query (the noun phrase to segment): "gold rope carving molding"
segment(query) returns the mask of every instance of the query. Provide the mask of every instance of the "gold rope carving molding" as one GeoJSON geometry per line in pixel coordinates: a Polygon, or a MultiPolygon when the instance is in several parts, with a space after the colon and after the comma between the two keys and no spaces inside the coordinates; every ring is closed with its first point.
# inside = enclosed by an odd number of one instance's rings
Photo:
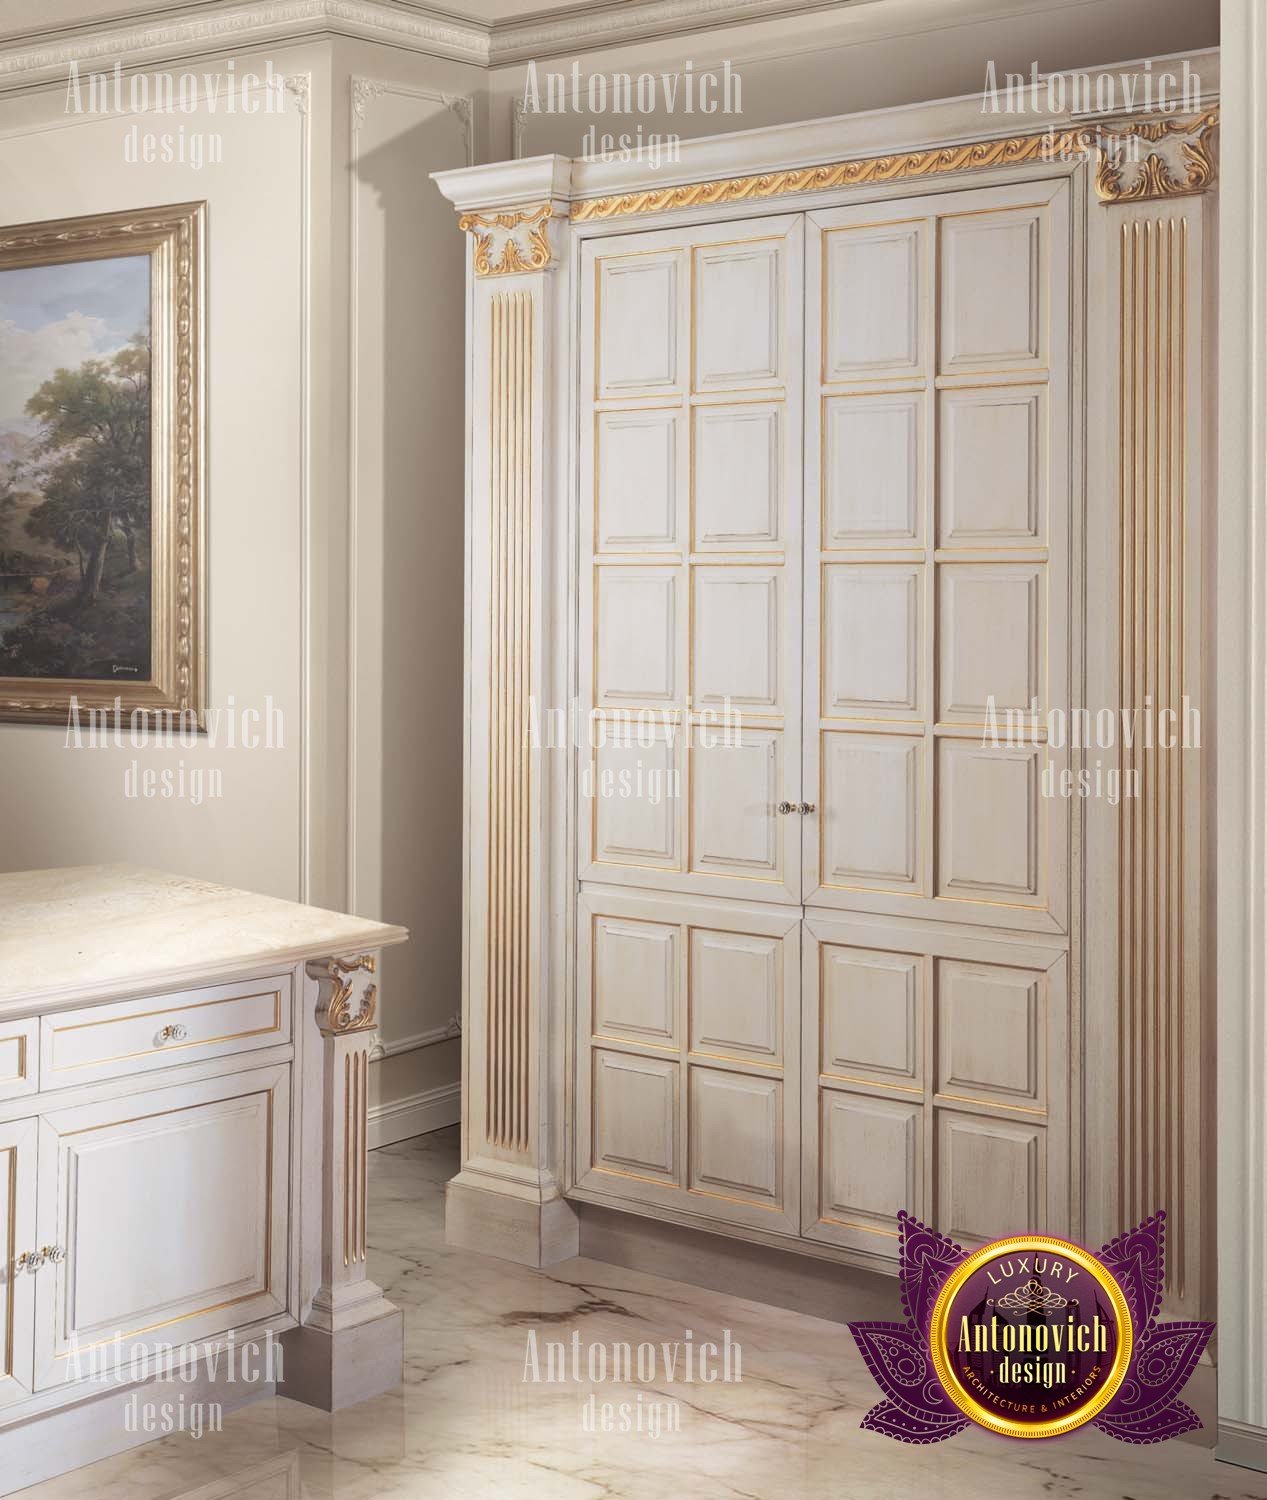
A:
{"type": "Polygon", "coordinates": [[[1095,155],[1095,188],[1102,202],[1137,201],[1205,191],[1215,179],[1214,137],[1219,117],[1215,109],[1196,117],[1124,124],[1108,131],[1082,127],[974,143],[835,162],[829,164],[652,189],[572,202],[569,216],[577,223],[680,209],[750,201],[862,185],[923,178],[963,171],[1095,155]],[[1157,143],[1181,136],[1193,137],[1180,143],[1187,171],[1177,177],[1160,154],[1152,151],[1141,163],[1123,160],[1123,149],[1107,149],[1104,141],[1157,143]],[[1143,168],[1126,186],[1124,165],[1143,168]]]}

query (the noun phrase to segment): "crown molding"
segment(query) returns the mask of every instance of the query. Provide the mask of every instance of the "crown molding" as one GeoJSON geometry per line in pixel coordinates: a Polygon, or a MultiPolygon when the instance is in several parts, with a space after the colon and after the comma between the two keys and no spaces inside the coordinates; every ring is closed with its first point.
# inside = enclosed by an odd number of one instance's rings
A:
{"type": "Polygon", "coordinates": [[[494,23],[490,35],[490,61],[494,67],[679,34],[684,32],[747,24],[828,9],[836,12],[874,6],[879,0],[611,0],[603,4],[578,4],[562,9],[494,23]]]}
{"type": "MultiPolygon", "coordinates": [[[[491,24],[415,0],[224,0],[192,10],[175,7],[142,20],[122,15],[84,27],[30,33],[0,49],[0,90],[34,86],[62,78],[73,62],[82,69],[111,67],[120,59],[129,68],[220,52],[236,45],[257,45],[326,36],[351,36],[488,68],[709,29],[748,24],[828,10],[834,13],[864,11],[879,17],[884,8],[879,0],[607,0],[600,4],[577,4],[491,24]]],[[[1083,0],[973,0],[966,20],[1030,9],[1057,9],[1083,0]]],[[[913,0],[925,27],[944,0],[913,0]]]]}
{"type": "Polygon", "coordinates": [[[83,70],[112,68],[117,60],[130,69],[219,53],[234,48],[334,36],[351,37],[490,68],[586,52],[695,31],[747,25],[829,11],[833,26],[845,19],[850,41],[865,41],[892,34],[896,25],[903,35],[1030,14],[1035,16],[1081,6],[1088,0],[961,0],[952,19],[943,0],[903,0],[900,23],[884,0],[610,0],[568,6],[491,24],[415,0],[214,0],[189,10],[178,5],[142,20],[122,15],[89,26],[30,33],[0,48],[0,92],[61,81],[73,63],[83,70]]]}
{"type": "Polygon", "coordinates": [[[81,30],[70,30],[0,49],[0,91],[62,80],[72,64],[83,70],[112,68],[117,60],[130,70],[175,59],[218,53],[238,45],[256,46],[271,42],[291,42],[313,37],[342,36],[384,43],[431,55],[487,67],[490,59],[490,28],[443,12],[403,6],[383,0],[264,0],[260,3],[231,2],[140,22],[116,21],[81,30]]]}

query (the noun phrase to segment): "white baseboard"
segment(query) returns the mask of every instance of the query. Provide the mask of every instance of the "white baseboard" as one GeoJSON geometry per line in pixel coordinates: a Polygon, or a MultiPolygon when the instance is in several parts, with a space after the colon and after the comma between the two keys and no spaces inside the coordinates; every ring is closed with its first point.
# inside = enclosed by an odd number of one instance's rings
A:
{"type": "Polygon", "coordinates": [[[1218,1441],[1215,1451],[1215,1458],[1224,1462],[1260,1471],[1267,1471],[1267,1431],[1228,1419],[1221,1419],[1218,1425],[1218,1441]]]}
{"type": "Polygon", "coordinates": [[[453,1082],[393,1101],[372,1106],[369,1111],[368,1145],[371,1150],[457,1124],[461,1114],[461,1087],[459,1082],[453,1082]]]}

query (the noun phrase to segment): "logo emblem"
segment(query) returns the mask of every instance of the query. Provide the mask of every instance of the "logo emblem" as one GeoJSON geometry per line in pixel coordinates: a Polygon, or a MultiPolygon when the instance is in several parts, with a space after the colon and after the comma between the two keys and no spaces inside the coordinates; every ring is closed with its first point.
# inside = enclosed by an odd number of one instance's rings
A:
{"type": "Polygon", "coordinates": [[[1005,1436],[1026,1439],[1060,1436],[1090,1422],[1122,1441],[1150,1444],[1201,1427],[1193,1410],[1177,1399],[1214,1328],[1207,1322],[1157,1322],[1164,1282],[1164,1214],[1160,1213],[1093,1253],[1062,1239],[1040,1234],[1007,1237],[971,1253],[904,1213],[898,1215],[904,1323],[850,1323],[858,1349],[887,1398],[866,1414],[861,1427],[910,1443],[930,1443],[950,1437],[973,1423],[1005,1436]]]}
{"type": "Polygon", "coordinates": [[[1062,1435],[1094,1418],[1113,1399],[1127,1375],[1134,1342],[1132,1320],[1124,1292],[1109,1271],[1087,1252],[1061,1239],[1036,1235],[1000,1240],[967,1257],[946,1279],[934,1305],[930,1328],[930,1351],[937,1378],[954,1405],[974,1422],[1002,1435],[1027,1438],[1062,1435]]]}

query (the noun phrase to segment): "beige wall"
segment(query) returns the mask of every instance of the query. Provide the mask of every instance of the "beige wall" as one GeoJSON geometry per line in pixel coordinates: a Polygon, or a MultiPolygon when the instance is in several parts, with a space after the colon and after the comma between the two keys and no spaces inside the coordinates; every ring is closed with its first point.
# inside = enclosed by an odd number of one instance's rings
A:
{"type": "MultiPolygon", "coordinates": [[[[591,51],[581,58],[581,78],[593,73],[682,73],[690,61],[695,71],[718,70],[727,59],[740,74],[742,114],[662,113],[645,118],[646,131],[674,132],[683,140],[713,133],[749,129],[979,92],[984,87],[986,61],[992,60],[1000,80],[1009,72],[1028,74],[1035,61],[1041,73],[1091,67],[1120,60],[1193,51],[1218,44],[1218,0],[1089,0],[1080,4],[1002,5],[980,0],[958,6],[929,4],[927,0],[885,0],[881,3],[831,7],[794,16],[591,51]]],[[[526,61],[491,71],[492,156],[583,153],[591,126],[611,132],[635,129],[643,117],[592,115],[587,107],[565,114],[526,114],[517,146],[512,103],[525,95],[526,61]]],[[[570,70],[572,56],[536,59],[537,77],[570,70]]]]}
{"type": "MultiPolygon", "coordinates": [[[[160,120],[64,112],[64,91],[0,100],[0,205],[9,224],[205,198],[209,225],[207,337],[212,372],[208,414],[209,520],[209,700],[216,706],[262,707],[270,697],[283,715],[284,749],[229,751],[204,742],[188,750],[68,747],[63,728],[0,724],[0,862],[7,869],[126,859],[294,897],[301,887],[301,773],[304,752],[302,535],[305,489],[302,453],[309,391],[304,366],[304,188],[311,166],[308,124],[288,92],[281,113],[221,115],[213,126],[222,143],[223,163],[203,166],[129,163],[124,153],[133,128],[204,133],[211,124],[195,115],[160,120]],[[128,798],[125,779],[132,764],[191,772],[221,771],[224,795],[219,802],[128,798]]],[[[305,71],[320,59],[311,52],[287,56],[285,68],[305,71]]]]}
{"type": "MultiPolygon", "coordinates": [[[[0,99],[0,211],[6,224],[202,198],[208,203],[208,538],[209,697],[213,710],[277,705],[283,748],[249,751],[202,742],[189,749],[69,748],[63,728],[0,724],[0,869],[117,860],[147,864],[408,924],[415,941],[385,959],[383,1042],[391,1055],[377,1067],[389,1098],[421,1107],[403,1122],[456,1118],[457,1042],[436,1042],[459,1010],[463,508],[462,241],[426,172],[465,163],[474,149],[462,112],[444,101],[474,97],[481,71],[393,49],[351,42],[320,42],[235,55],[235,68],[309,79],[273,114],[138,118],[66,114],[65,85],[0,99]],[[218,138],[222,161],[201,166],[128,163],[124,146],[134,127],[218,138]],[[131,766],[220,773],[224,796],[202,801],[127,796],[131,766]]],[[[227,58],[197,59],[196,71],[227,72],[227,58]]]]}

